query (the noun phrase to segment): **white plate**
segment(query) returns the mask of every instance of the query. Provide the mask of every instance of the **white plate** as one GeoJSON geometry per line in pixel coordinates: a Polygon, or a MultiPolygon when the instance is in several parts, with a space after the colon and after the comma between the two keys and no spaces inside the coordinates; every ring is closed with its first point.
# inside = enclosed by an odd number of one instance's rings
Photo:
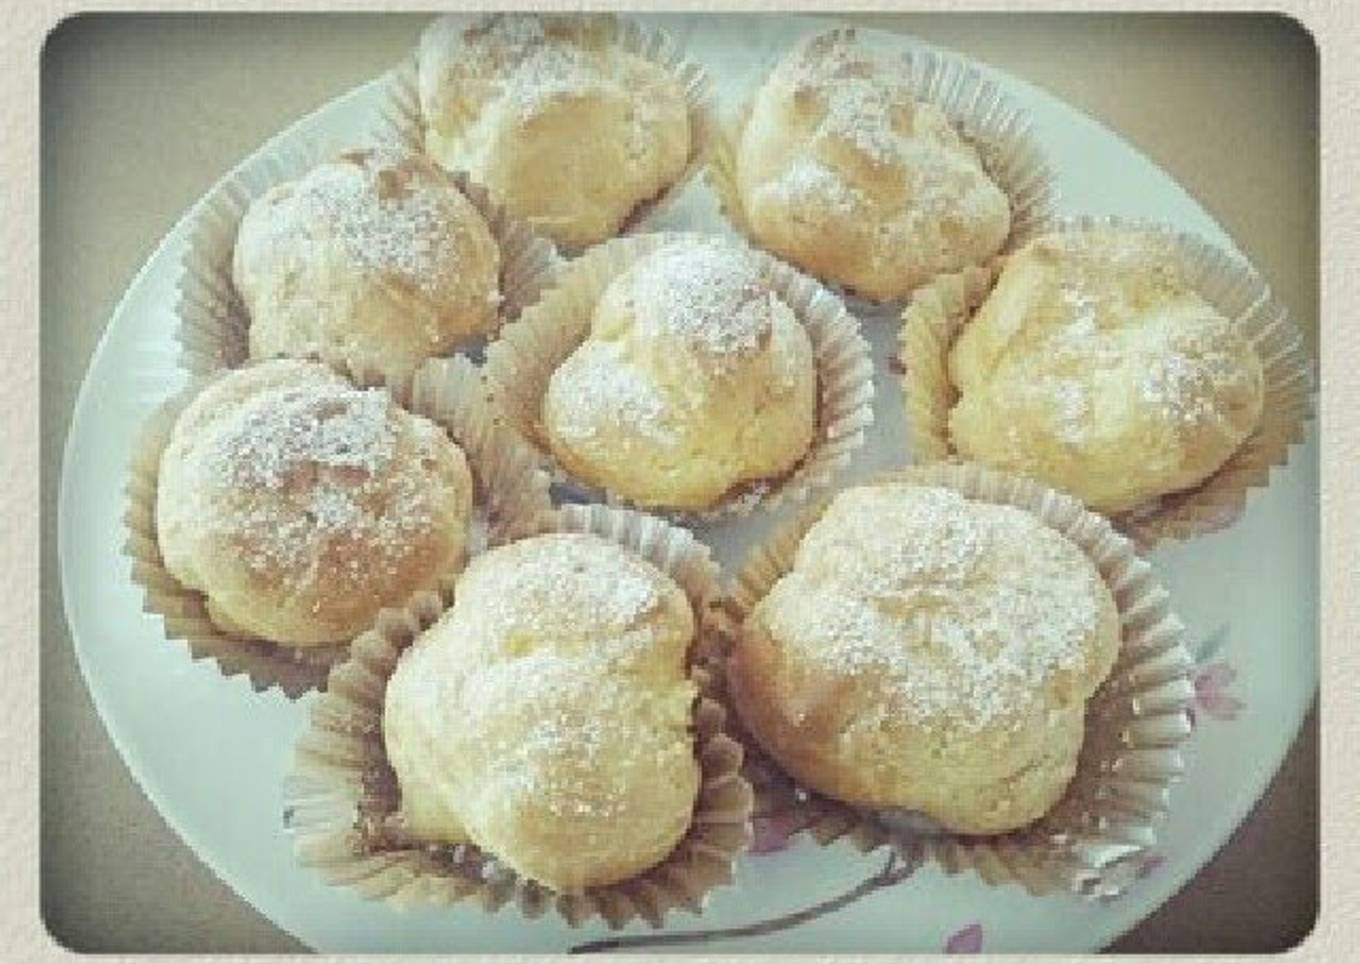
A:
{"type": "MultiPolygon", "coordinates": [[[[398,912],[329,886],[294,864],[280,817],[280,786],[309,702],[253,693],[243,679],[224,680],[210,664],[190,662],[181,643],[165,643],[159,619],[144,615],[122,551],[122,480],[135,432],[157,402],[181,384],[172,338],[177,270],[191,213],[170,233],[136,277],[112,317],[81,388],[66,451],[59,504],[59,555],[67,609],[82,671],[113,740],[155,806],[198,855],[240,895],[281,927],[320,951],[559,951],[608,934],[600,924],[573,931],[552,917],[527,922],[511,909],[490,916],[470,906],[398,912]]],[[[706,951],[928,951],[979,945],[986,951],[1079,951],[1099,948],[1157,908],[1207,860],[1243,818],[1280,763],[1317,686],[1317,436],[1311,425],[1307,440],[1266,490],[1252,493],[1245,516],[1227,531],[1159,551],[1152,556],[1195,645],[1208,641],[1185,782],[1174,792],[1172,810],[1148,873],[1121,899],[1101,905],[1067,897],[1031,898],[1014,886],[989,887],[973,876],[949,877],[934,868],[791,929],[756,937],[716,939],[684,947],[706,951]]],[[[1019,79],[983,69],[1028,110],[1057,175],[1064,211],[1160,218],[1229,246],[1225,233],[1170,177],[1100,124],[1019,79]]],[[[672,917],[667,931],[732,927],[772,918],[833,897],[872,874],[884,859],[800,840],[784,851],[742,858],[737,885],[715,891],[702,918],[672,917]]],[[[793,38],[820,24],[807,18],[763,17],[750,30],[699,16],[667,19],[667,25],[711,71],[724,98],[746,87],[793,38]]],[[[904,460],[899,391],[884,363],[896,332],[891,322],[866,323],[879,365],[876,426],[846,480],[904,460]]],[[[370,131],[377,87],[373,83],[332,101],[270,143],[311,136],[340,144],[370,131]]],[[[694,182],[658,226],[724,229],[705,185],[694,182]]],[[[765,525],[702,533],[729,567],[765,525]]]]}

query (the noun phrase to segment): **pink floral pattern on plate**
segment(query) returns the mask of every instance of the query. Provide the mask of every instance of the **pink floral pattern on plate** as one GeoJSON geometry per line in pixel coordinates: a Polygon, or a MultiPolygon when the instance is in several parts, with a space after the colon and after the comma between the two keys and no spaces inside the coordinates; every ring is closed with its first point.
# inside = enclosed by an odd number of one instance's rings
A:
{"type": "MultiPolygon", "coordinates": [[[[896,886],[909,877],[916,866],[911,862],[899,862],[899,855],[894,851],[880,870],[846,892],[825,901],[780,916],[737,927],[653,935],[618,937],[573,946],[572,952],[617,950],[636,947],[704,943],[711,940],[756,937],[790,928],[834,912],[878,890],[896,886]]],[[[1187,711],[1192,727],[1202,715],[1221,721],[1232,721],[1247,705],[1227,691],[1238,675],[1227,661],[1215,658],[1228,639],[1229,625],[1222,624],[1194,647],[1195,669],[1192,675],[1194,695],[1187,711]]],[[[797,819],[786,813],[753,817],[753,840],[749,853],[755,857],[787,850],[800,827],[797,819]]],[[[943,952],[949,954],[977,954],[983,951],[984,931],[982,923],[974,920],[945,938],[943,952]]],[[[1135,881],[1148,878],[1167,862],[1164,855],[1151,851],[1130,857],[1127,870],[1135,881]]],[[[1113,896],[1101,901],[1107,903],[1119,899],[1113,896]]]]}
{"type": "Polygon", "coordinates": [[[946,940],[943,950],[949,954],[976,954],[982,952],[983,938],[983,928],[979,922],[974,922],[957,931],[946,940]]]}
{"type": "Polygon", "coordinates": [[[1243,701],[1227,692],[1229,686],[1236,680],[1237,672],[1227,661],[1213,659],[1226,641],[1229,628],[1225,623],[1212,633],[1197,647],[1196,658],[1197,666],[1192,676],[1194,698],[1187,711],[1192,726],[1197,725],[1202,715],[1223,722],[1235,720],[1246,705],[1243,701]]]}
{"type": "Polygon", "coordinates": [[[1235,720],[1245,705],[1243,701],[1227,693],[1226,688],[1236,679],[1237,673],[1227,662],[1217,661],[1199,668],[1193,677],[1195,696],[1188,712],[1193,726],[1201,713],[1217,720],[1225,722],[1235,720]]]}

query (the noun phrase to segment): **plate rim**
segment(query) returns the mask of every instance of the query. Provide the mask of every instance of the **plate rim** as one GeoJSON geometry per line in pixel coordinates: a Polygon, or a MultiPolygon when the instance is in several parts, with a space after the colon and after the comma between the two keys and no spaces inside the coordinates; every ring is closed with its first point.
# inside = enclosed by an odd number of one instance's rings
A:
{"type": "MultiPolygon", "coordinates": [[[[114,328],[136,292],[173,245],[183,240],[194,219],[223,184],[281,142],[308,136],[300,130],[333,113],[342,113],[376,92],[389,76],[390,69],[340,92],[312,108],[254,147],[203,191],[164,234],[128,282],[109,315],[82,376],[63,443],[57,498],[56,550],[63,611],[79,671],[104,730],[140,791],[160,816],[201,863],[239,899],[285,933],[315,952],[318,948],[281,923],[270,911],[253,902],[221,869],[206,841],[187,831],[157,790],[142,757],[131,748],[112,720],[105,695],[87,667],[75,603],[69,590],[69,558],[78,541],[69,524],[73,484],[67,469],[82,426],[94,417],[89,411],[94,402],[90,375],[107,351],[114,328]]],[[[1091,931],[1100,938],[1089,950],[1102,950],[1170,902],[1221,852],[1261,800],[1299,736],[1308,713],[1317,705],[1321,672],[1315,673],[1307,699],[1290,706],[1286,725],[1273,729],[1281,738],[1268,766],[1256,767],[1227,806],[1220,808],[1224,830],[1213,845],[1206,847],[1175,872],[1162,877],[1157,899],[1135,900],[1132,893],[1114,905],[1113,925],[1091,931]]],[[[913,34],[901,34],[855,25],[856,30],[940,51],[963,60],[999,80],[1033,92],[1087,122],[1143,161],[1180,189],[1238,252],[1236,242],[1211,211],[1172,175],[1117,130],[1041,86],[965,53],[929,42],[913,34]]],[[[1318,424],[1316,413],[1307,421],[1304,440],[1289,446],[1290,459],[1316,457],[1318,424]]],[[[780,16],[812,23],[845,23],[838,18],[784,12],[780,16]]],[[[1316,610],[1310,614],[1315,650],[1321,646],[1316,610]]],[[[174,377],[186,377],[176,361],[174,377]]],[[[1058,209],[1064,202],[1059,184],[1058,209]]],[[[1172,794],[1185,792],[1179,784],[1172,794]]]]}

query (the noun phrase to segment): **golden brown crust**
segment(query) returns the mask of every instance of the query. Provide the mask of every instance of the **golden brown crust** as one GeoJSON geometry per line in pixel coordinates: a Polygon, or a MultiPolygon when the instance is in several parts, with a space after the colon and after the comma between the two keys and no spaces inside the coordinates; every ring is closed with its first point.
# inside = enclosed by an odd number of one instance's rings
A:
{"type": "Polygon", "coordinates": [[[664,69],[615,45],[619,25],[612,15],[495,14],[480,17],[467,27],[455,16],[438,19],[422,35],[419,52],[419,83],[427,151],[449,170],[465,170],[513,215],[524,219],[558,242],[579,247],[611,237],[640,204],[658,195],[680,177],[690,157],[692,136],[684,90],[664,69]]]}
{"type": "Polygon", "coordinates": [[[1010,231],[1010,201],[985,171],[975,149],[960,136],[937,106],[917,99],[902,76],[904,70],[884,55],[857,44],[851,31],[836,31],[807,39],[782,60],[756,94],[736,151],[736,180],[749,228],[761,244],[814,274],[876,299],[900,298],[935,274],[982,262],[1001,249],[1010,231]]]}
{"type": "Polygon", "coordinates": [[[636,262],[606,289],[594,311],[590,335],[553,373],[542,402],[543,429],[555,457],[571,474],[640,505],[689,510],[708,510],[742,486],[776,478],[792,469],[809,449],[817,419],[817,381],[811,339],[790,308],[775,294],[746,249],[725,241],[685,239],[668,244],[636,262]]]}
{"type": "Polygon", "coordinates": [[[689,601],[676,583],[651,564],[596,535],[552,534],[527,539],[478,556],[461,579],[454,607],[405,653],[390,682],[384,708],[384,737],[402,788],[402,811],[407,831],[426,840],[471,840],[522,875],[566,894],[627,879],[662,860],[687,830],[699,786],[690,719],[695,690],[685,668],[696,625],[689,601]]]}
{"type": "Polygon", "coordinates": [[[750,612],[727,665],[733,702],[755,739],[797,782],[826,795],[860,807],[917,809],[957,832],[984,834],[1014,829],[1039,817],[1057,800],[1074,771],[1085,701],[1109,672],[1119,643],[1118,617],[1111,594],[1082,552],[1023,510],[968,501],[948,491],[900,483],[849,489],[834,500],[800,544],[795,565],[750,612]]]}
{"type": "Polygon", "coordinates": [[[280,359],[231,371],[204,389],[180,414],[162,456],[156,501],[157,537],[167,570],[181,583],[206,595],[210,617],[225,631],[295,646],[344,642],[368,626],[380,608],[403,603],[417,590],[435,588],[462,563],[472,496],[472,479],[462,451],[433,423],[398,408],[382,390],[360,391],[319,363],[280,359]]]}
{"type": "Polygon", "coordinates": [[[961,394],[948,419],[954,447],[965,457],[1033,477],[1072,493],[1100,512],[1125,512],[1161,495],[1192,487],[1214,473],[1255,429],[1262,412],[1264,381],[1260,358],[1232,323],[1195,292],[1185,276],[1171,239],[1132,228],[1095,228],[1039,236],[1008,258],[992,290],[954,344],[949,357],[949,378],[961,394]]]}
{"type": "Polygon", "coordinates": [[[251,357],[316,357],[357,369],[408,376],[424,359],[446,354],[462,341],[492,331],[498,319],[500,252],[485,220],[444,171],[423,157],[386,148],[354,150],[313,168],[299,179],[276,186],[252,203],[241,223],[233,256],[233,278],[250,316],[249,340],[251,357]]]}

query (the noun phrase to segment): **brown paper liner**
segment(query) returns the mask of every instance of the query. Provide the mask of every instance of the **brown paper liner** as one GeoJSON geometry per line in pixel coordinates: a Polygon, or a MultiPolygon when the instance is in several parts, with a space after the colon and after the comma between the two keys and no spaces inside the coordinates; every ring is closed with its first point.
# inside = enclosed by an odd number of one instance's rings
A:
{"type": "MultiPolygon", "coordinates": [[[[318,141],[286,142],[272,145],[214,188],[196,208],[182,260],[177,307],[181,366],[194,375],[206,375],[222,369],[240,367],[249,358],[248,337],[250,319],[232,278],[232,260],[238,227],[252,201],[276,185],[299,178],[311,168],[338,155],[338,148],[318,141]]],[[[449,176],[485,220],[501,253],[499,325],[514,319],[538,297],[558,263],[553,243],[535,234],[527,224],[508,215],[480,186],[470,183],[465,175],[454,173],[449,176]]],[[[408,375],[399,376],[373,369],[353,369],[352,376],[362,384],[371,385],[410,381],[408,375]]],[[[377,144],[403,144],[389,128],[384,115],[370,141],[377,144]]],[[[384,92],[394,90],[408,65],[390,70],[384,81],[384,92]]],[[[495,335],[494,331],[467,339],[460,350],[495,335]]]]}
{"type": "MultiPolygon", "coordinates": [[[[859,331],[859,323],[841,301],[812,279],[764,252],[752,250],[776,293],[788,304],[811,337],[817,369],[818,401],[814,440],[798,465],[783,477],[742,488],[711,509],[700,512],[647,508],[677,521],[704,521],[750,513],[758,506],[773,507],[785,499],[802,500],[811,489],[827,485],[863,443],[865,430],[872,422],[873,367],[868,345],[859,331]]],[[[615,239],[595,247],[563,268],[538,304],[526,311],[519,321],[505,327],[500,338],[488,348],[483,370],[497,415],[538,451],[556,481],[611,504],[628,505],[630,500],[571,477],[553,459],[541,421],[542,401],[552,374],[587,337],[594,307],[609,284],[636,261],[673,240],[702,238],[698,234],[666,232],[615,239]]]]}
{"type": "MultiPolygon", "coordinates": [[[[1032,134],[1027,113],[1011,101],[1001,89],[964,60],[921,47],[902,47],[903,64],[917,99],[940,108],[964,138],[978,150],[985,171],[1011,200],[1011,229],[1001,251],[1012,251],[1049,225],[1058,192],[1041,146],[1032,134]]],[[[737,232],[757,246],[761,243],[751,230],[737,185],[737,155],[741,137],[752,108],[753,94],[718,122],[705,178],[717,196],[720,213],[737,232]]],[[[842,295],[854,310],[872,313],[886,306],[900,306],[906,298],[888,300],[872,299],[824,277],[818,280],[842,295]]],[[[839,28],[831,33],[855,35],[854,28],[839,28]]]]}
{"type": "MultiPolygon", "coordinates": [[[[740,716],[734,712],[732,729],[746,747],[747,773],[757,791],[757,815],[778,817],[824,844],[845,838],[863,852],[889,844],[910,863],[932,859],[950,874],[972,869],[989,884],[1016,882],[1035,895],[1064,891],[1094,897],[1116,896],[1131,879],[1137,858],[1155,843],[1155,825],[1167,810],[1170,786],[1184,770],[1179,745],[1191,732],[1185,710],[1193,696],[1192,659],[1183,642],[1183,625],[1169,610],[1169,596],[1129,540],[1114,531],[1107,520],[1084,509],[1078,501],[1028,480],[969,464],[935,463],[881,475],[874,482],[897,481],[948,487],[973,500],[1023,507],[1085,551],[1112,591],[1121,617],[1123,641],[1113,671],[1087,704],[1085,739],[1074,778],[1053,810],[1029,827],[994,837],[951,834],[917,813],[860,809],[796,786],[741,725],[740,716]]],[[[750,554],[724,603],[713,610],[711,665],[719,667],[751,609],[790,568],[802,538],[830,503],[830,496],[798,516],[750,554]]]]}
{"type": "MultiPolygon", "coordinates": [[[[448,904],[470,898],[488,912],[513,902],[527,918],[552,910],[574,928],[598,915],[613,929],[639,919],[659,928],[672,909],[701,913],[708,891],[731,881],[734,861],[750,840],[751,787],[741,775],[742,746],[725,733],[725,710],[716,698],[713,677],[692,648],[691,677],[700,689],[693,716],[701,785],[690,827],[673,851],[659,864],[629,880],[565,895],[523,878],[472,844],[433,845],[403,840],[388,819],[398,811],[401,793],[387,761],[381,723],[386,684],[401,653],[451,602],[430,593],[403,611],[385,611],[374,629],[355,640],[349,660],[333,669],[328,690],[313,707],[309,724],[297,743],[295,764],[284,790],[284,825],[294,833],[296,859],[319,872],[328,883],[352,886],[361,896],[401,906],[425,902],[448,904]]],[[[685,531],[652,516],[601,506],[572,505],[543,520],[541,531],[591,532],[626,546],[668,573],[684,589],[700,618],[717,597],[717,571],[707,547],[685,531]]]]}
{"type": "MultiPolygon", "coordinates": [[[[675,80],[683,90],[688,110],[691,138],[690,154],[686,166],[677,179],[659,194],[638,204],[615,234],[626,235],[641,231],[663,214],[700,171],[705,168],[718,124],[711,81],[704,66],[685,58],[683,49],[663,30],[643,26],[625,16],[616,16],[618,31],[614,43],[625,52],[637,56],[661,68],[675,80]]],[[[385,137],[418,150],[424,150],[424,121],[419,100],[417,54],[412,54],[392,75],[382,112],[385,137]]],[[[579,254],[584,249],[561,245],[562,250],[569,255],[579,254]]]]}
{"type": "MultiPolygon", "coordinates": [[[[1290,446],[1302,440],[1304,423],[1311,417],[1315,370],[1299,328],[1254,268],[1199,238],[1159,223],[1095,216],[1058,219],[1054,230],[1079,231],[1103,226],[1132,227],[1158,232],[1176,243],[1198,293],[1241,329],[1258,353],[1264,369],[1264,401],[1260,424],[1223,466],[1197,486],[1161,497],[1139,508],[1112,516],[1113,524],[1146,550],[1163,541],[1182,540],[1230,526],[1243,512],[1248,489],[1267,486],[1272,467],[1286,463],[1290,446]]],[[[938,277],[916,292],[903,313],[898,345],[910,451],[915,462],[958,458],[948,432],[948,414],[959,397],[948,377],[948,355],[957,336],[989,293],[1006,260],[1000,257],[985,267],[938,277]]]]}
{"type": "MultiPolygon", "coordinates": [[[[226,373],[197,377],[151,415],[135,447],[126,488],[128,502],[124,518],[128,533],[123,553],[131,559],[133,581],[144,590],[144,611],[162,617],[167,640],[184,640],[192,659],[212,659],[224,676],[246,675],[256,691],[277,687],[291,698],[325,686],[330,667],[346,657],[349,645],[287,646],[223,631],[209,618],[204,594],[181,585],[165,568],[157,539],[155,510],[160,459],[179,414],[199,392],[226,373]]],[[[543,514],[549,512],[548,481],[533,454],[517,438],[494,423],[477,371],[465,357],[429,360],[415,375],[410,398],[400,399],[410,410],[440,424],[465,452],[474,482],[474,511],[468,539],[469,555],[533,528],[543,514]]],[[[457,571],[446,574],[441,583],[450,588],[457,571]]]]}

